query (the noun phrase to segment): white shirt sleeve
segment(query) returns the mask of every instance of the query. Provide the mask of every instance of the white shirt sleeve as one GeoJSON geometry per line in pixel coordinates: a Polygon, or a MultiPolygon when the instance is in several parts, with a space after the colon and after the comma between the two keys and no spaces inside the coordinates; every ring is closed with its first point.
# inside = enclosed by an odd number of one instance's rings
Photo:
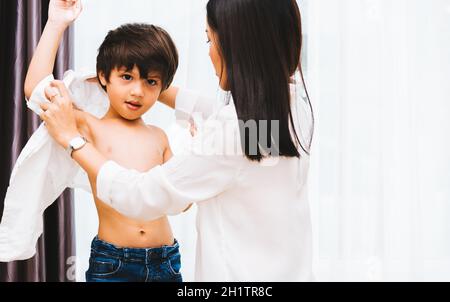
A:
{"type": "MultiPolygon", "coordinates": [[[[70,93],[75,106],[81,110],[88,112],[99,118],[103,117],[109,109],[109,101],[106,93],[102,89],[100,85],[95,81],[96,73],[89,71],[84,71],[76,72],[69,70],[64,73],[63,81],[70,93]],[[94,81],[90,83],[90,79],[94,79],[94,81]]],[[[43,112],[39,105],[42,103],[49,102],[45,96],[45,89],[54,79],[53,75],[50,74],[38,83],[38,84],[33,91],[31,96],[27,103],[28,108],[39,115],[43,112]]]]}
{"type": "Polygon", "coordinates": [[[152,220],[165,215],[175,215],[183,211],[190,203],[204,201],[215,197],[227,190],[235,181],[245,160],[241,153],[236,153],[227,149],[238,141],[240,137],[235,135],[238,124],[234,110],[223,110],[222,114],[214,117],[209,120],[190,143],[185,146],[184,151],[176,155],[164,165],[156,167],[145,173],[140,173],[136,171],[126,169],[111,161],[104,164],[97,175],[97,192],[98,198],[126,216],[141,220],[152,220]],[[231,128],[235,131],[226,131],[231,128]]]}
{"type": "Polygon", "coordinates": [[[133,170],[128,170],[111,161],[104,164],[97,177],[97,194],[101,200],[128,217],[147,221],[155,219],[164,215],[175,215],[181,213],[190,203],[206,200],[214,197],[225,191],[235,179],[239,170],[239,160],[233,156],[229,158],[222,156],[207,156],[191,154],[176,155],[168,162],[162,166],[158,166],[145,173],[140,173],[133,170]]]}
{"type": "Polygon", "coordinates": [[[27,107],[31,110],[38,115],[39,115],[43,112],[39,105],[43,103],[49,103],[50,101],[46,99],[45,94],[45,88],[50,85],[50,84],[54,79],[53,75],[51,74],[46,77],[39,82],[33,91],[29,99],[27,99],[27,107]]]}

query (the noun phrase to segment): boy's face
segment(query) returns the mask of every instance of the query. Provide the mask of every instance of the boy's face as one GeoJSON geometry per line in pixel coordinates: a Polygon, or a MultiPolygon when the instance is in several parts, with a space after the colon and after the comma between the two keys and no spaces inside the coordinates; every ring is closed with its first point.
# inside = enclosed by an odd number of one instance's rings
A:
{"type": "Polygon", "coordinates": [[[112,109],[123,118],[130,120],[134,120],[138,119],[154,105],[160,95],[162,88],[162,83],[159,74],[155,73],[150,73],[146,79],[140,77],[139,70],[135,65],[131,71],[127,71],[125,67],[113,69],[108,82],[101,72],[99,76],[102,85],[107,87],[107,92],[112,109]]]}

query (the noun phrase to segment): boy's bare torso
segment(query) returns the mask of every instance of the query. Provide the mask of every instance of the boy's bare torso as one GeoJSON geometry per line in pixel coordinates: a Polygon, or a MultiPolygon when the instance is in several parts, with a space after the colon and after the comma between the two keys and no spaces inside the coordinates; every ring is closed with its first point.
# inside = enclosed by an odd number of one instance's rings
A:
{"type": "MultiPolygon", "coordinates": [[[[145,172],[156,166],[164,163],[164,151],[166,147],[158,128],[144,125],[143,123],[131,122],[121,119],[108,119],[100,120],[87,113],[78,112],[79,118],[83,120],[79,131],[106,157],[129,169],[134,169],[141,172],[145,172]]],[[[100,239],[120,247],[143,248],[150,248],[173,244],[174,238],[167,217],[163,217],[152,221],[138,221],[125,217],[104,203],[96,197],[96,192],[93,193],[99,219],[99,226],[98,235],[100,239]]]]}

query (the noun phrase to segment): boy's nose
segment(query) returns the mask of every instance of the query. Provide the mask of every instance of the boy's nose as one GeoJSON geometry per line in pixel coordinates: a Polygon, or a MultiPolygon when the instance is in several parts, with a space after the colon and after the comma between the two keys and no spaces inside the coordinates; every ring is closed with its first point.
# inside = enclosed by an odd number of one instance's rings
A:
{"type": "Polygon", "coordinates": [[[133,87],[131,91],[131,95],[136,96],[142,96],[143,94],[143,85],[140,81],[136,83],[133,87]]]}

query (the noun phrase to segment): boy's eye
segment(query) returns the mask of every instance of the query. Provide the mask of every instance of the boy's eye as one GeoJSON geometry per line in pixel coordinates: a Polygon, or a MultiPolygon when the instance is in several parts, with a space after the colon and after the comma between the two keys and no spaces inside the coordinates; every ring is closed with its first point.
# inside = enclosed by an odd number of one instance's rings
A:
{"type": "Polygon", "coordinates": [[[147,81],[149,85],[154,86],[158,85],[157,84],[157,81],[150,79],[147,80],[147,81]]]}
{"type": "Polygon", "coordinates": [[[124,75],[123,74],[122,79],[123,79],[127,81],[128,81],[132,80],[132,76],[130,75],[126,75],[128,74],[124,75]]]}

